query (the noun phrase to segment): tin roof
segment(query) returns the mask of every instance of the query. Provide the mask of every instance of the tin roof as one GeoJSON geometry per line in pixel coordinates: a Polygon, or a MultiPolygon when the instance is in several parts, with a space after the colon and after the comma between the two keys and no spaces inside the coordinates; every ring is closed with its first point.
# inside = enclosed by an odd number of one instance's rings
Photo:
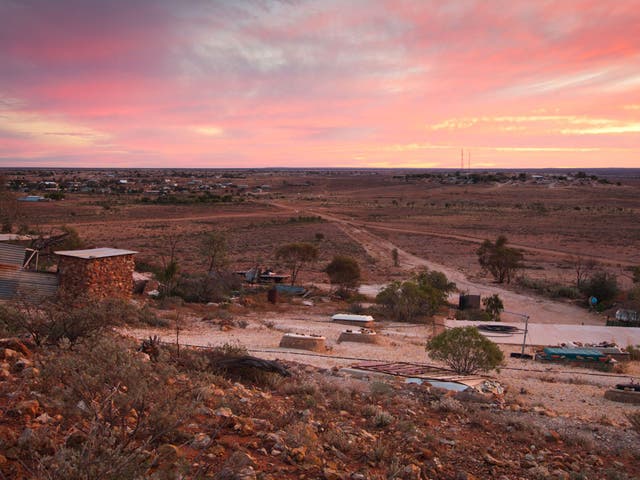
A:
{"type": "Polygon", "coordinates": [[[139,253],[135,251],[102,247],[104,248],[97,248],[81,250],[55,251],[54,254],[84,259],[92,259],[134,254],[139,253]]]}

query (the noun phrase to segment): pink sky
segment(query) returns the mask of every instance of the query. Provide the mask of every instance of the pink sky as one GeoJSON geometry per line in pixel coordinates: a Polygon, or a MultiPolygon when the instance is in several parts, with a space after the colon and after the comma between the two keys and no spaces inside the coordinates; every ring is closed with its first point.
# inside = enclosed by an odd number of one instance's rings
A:
{"type": "Polygon", "coordinates": [[[0,0],[0,166],[197,167],[395,167],[454,168],[460,166],[460,148],[470,151],[472,168],[560,167],[640,167],[640,0],[524,0],[378,1],[318,0],[312,1],[226,0],[212,1],[0,0]]]}

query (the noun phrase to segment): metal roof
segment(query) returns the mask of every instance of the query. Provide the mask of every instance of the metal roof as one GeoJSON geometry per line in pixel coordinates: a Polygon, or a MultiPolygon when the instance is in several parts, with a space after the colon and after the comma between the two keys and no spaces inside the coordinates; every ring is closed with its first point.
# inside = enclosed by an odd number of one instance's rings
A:
{"type": "Polygon", "coordinates": [[[99,248],[80,250],[56,251],[55,254],[62,256],[66,256],[84,259],[92,259],[135,254],[139,252],[127,250],[102,247],[104,248],[99,248]]]}

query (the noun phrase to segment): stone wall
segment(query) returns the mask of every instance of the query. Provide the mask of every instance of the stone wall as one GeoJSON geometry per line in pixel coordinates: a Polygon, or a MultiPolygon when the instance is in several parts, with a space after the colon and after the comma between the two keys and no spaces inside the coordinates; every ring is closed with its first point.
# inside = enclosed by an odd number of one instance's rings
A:
{"type": "Polygon", "coordinates": [[[134,255],[130,254],[90,259],[85,259],[67,256],[59,256],[59,275],[60,289],[65,293],[77,296],[88,296],[99,299],[110,298],[130,298],[133,290],[134,255]]]}
{"type": "Polygon", "coordinates": [[[317,336],[308,336],[292,334],[285,334],[281,339],[279,346],[285,348],[299,349],[320,352],[326,352],[325,337],[317,336]]]}

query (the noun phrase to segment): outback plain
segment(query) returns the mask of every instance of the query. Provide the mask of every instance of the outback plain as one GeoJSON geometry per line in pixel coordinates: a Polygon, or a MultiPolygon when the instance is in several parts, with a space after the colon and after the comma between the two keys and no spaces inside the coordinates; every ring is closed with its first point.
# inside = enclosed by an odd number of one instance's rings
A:
{"type": "MultiPolygon", "coordinates": [[[[136,270],[146,282],[160,280],[153,295],[145,288],[132,296],[133,306],[150,311],[157,322],[116,327],[124,343],[157,337],[167,351],[177,348],[234,346],[260,358],[279,361],[296,373],[294,379],[244,384],[225,380],[204,401],[210,410],[198,410],[197,419],[181,424],[178,438],[162,438],[165,454],[155,454],[145,475],[170,478],[240,478],[446,478],[456,479],[600,478],[637,478],[640,463],[639,434],[633,419],[640,407],[604,399],[604,390],[640,377],[639,361],[626,362],[610,372],[508,357],[521,349],[519,341],[500,344],[506,358],[500,368],[486,373],[505,390],[472,398],[391,377],[352,378],[340,369],[367,361],[443,364],[428,357],[425,346],[430,337],[456,323],[459,294],[498,295],[504,303],[500,320],[505,324],[568,325],[585,328],[603,326],[621,309],[637,310],[639,299],[634,297],[634,268],[640,265],[640,172],[635,170],[594,172],[321,170],[111,170],[37,171],[4,171],[10,183],[29,185],[46,180],[69,187],[45,201],[20,202],[15,229],[50,236],[71,229],[84,247],[109,247],[136,251],[136,270]],[[388,317],[376,303],[376,295],[392,281],[402,282],[426,270],[442,272],[457,288],[448,293],[448,303],[433,313],[408,322],[388,317]],[[306,291],[303,296],[280,294],[268,301],[269,285],[244,283],[240,273],[259,267],[288,275],[290,266],[276,252],[281,246],[297,242],[314,245],[318,257],[302,264],[295,283],[306,291]],[[219,262],[231,292],[212,291],[166,296],[160,272],[172,263],[187,287],[212,270],[203,243],[211,231],[224,236],[224,261],[219,262]],[[477,251],[486,239],[492,241],[502,235],[522,254],[522,262],[509,282],[498,283],[479,263],[477,251]],[[374,315],[377,344],[336,341],[345,327],[330,320],[338,312],[374,315]],[[330,282],[325,269],[336,255],[353,258],[361,269],[357,287],[346,294],[330,282]],[[617,280],[616,294],[607,304],[593,308],[576,286],[598,272],[617,280]],[[325,337],[327,348],[317,353],[278,346],[286,333],[325,337]],[[267,402],[288,420],[267,417],[267,402]],[[406,450],[394,448],[394,442],[407,444],[406,450]],[[166,466],[181,464],[182,472],[166,466]]],[[[13,452],[5,457],[6,472],[29,472],[13,460],[21,456],[13,452]]],[[[59,429],[55,441],[66,442],[62,418],[44,426],[59,429]]],[[[46,402],[41,400],[28,422],[42,417],[46,402]]],[[[526,354],[546,345],[526,344],[526,354]]],[[[10,397],[3,396],[3,409],[10,411],[10,397]]],[[[23,412],[14,413],[13,425],[23,420],[23,412]]],[[[2,385],[6,386],[22,381],[18,375],[2,385]]],[[[558,338],[558,344],[575,338],[558,338]]]]}

